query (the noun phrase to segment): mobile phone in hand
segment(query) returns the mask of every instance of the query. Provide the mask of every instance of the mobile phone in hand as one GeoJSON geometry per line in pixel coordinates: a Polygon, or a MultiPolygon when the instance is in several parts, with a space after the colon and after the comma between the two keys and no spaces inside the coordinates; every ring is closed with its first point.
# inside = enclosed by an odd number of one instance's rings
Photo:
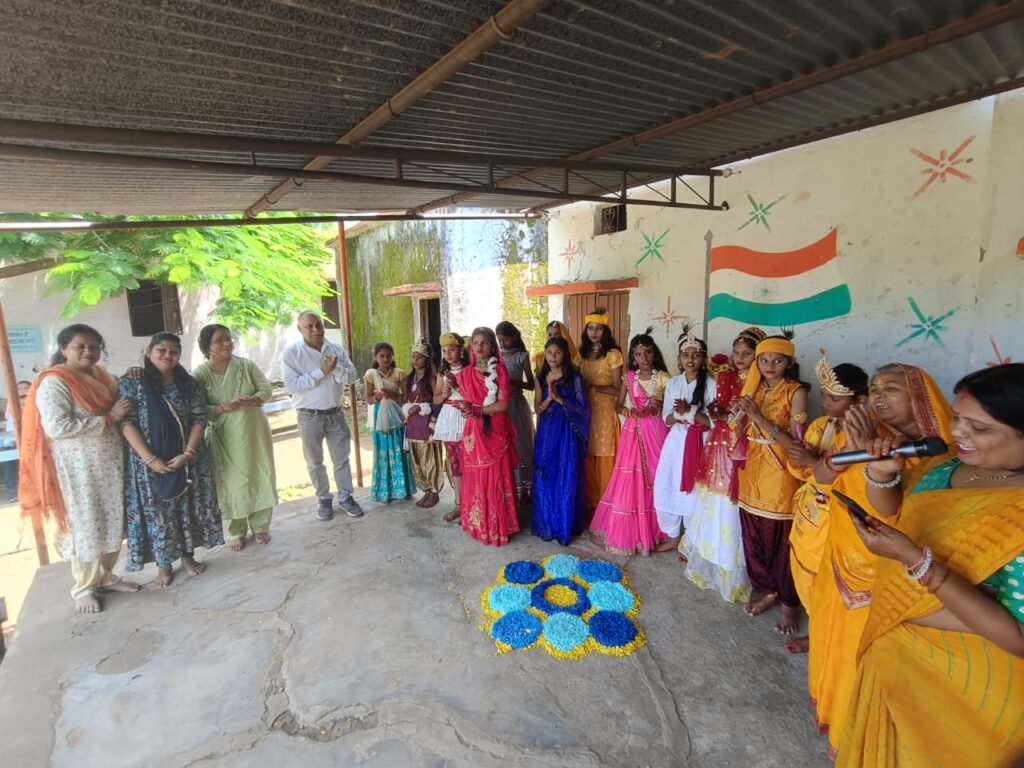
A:
{"type": "Polygon", "coordinates": [[[859,503],[839,491],[833,490],[832,495],[845,505],[851,514],[853,514],[863,525],[868,525],[867,520],[871,515],[859,505],[859,503]]]}

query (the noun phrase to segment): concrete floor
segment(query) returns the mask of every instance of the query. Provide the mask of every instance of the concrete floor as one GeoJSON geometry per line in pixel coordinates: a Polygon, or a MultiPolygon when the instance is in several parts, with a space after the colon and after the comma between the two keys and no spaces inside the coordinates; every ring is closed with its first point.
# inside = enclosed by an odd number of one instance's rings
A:
{"type": "MultiPolygon", "coordinates": [[[[22,610],[15,645],[0,669],[0,755],[8,766],[309,766],[441,767],[709,766],[782,767],[827,766],[824,740],[816,734],[805,686],[806,658],[785,655],[771,614],[756,620],[687,582],[674,556],[622,559],[644,604],[639,616],[649,644],[626,659],[593,654],[577,662],[555,660],[541,651],[500,655],[480,628],[479,594],[510,559],[538,559],[561,549],[522,533],[501,549],[485,548],[439,518],[452,501],[447,493],[436,510],[421,511],[408,502],[384,507],[366,502],[367,515],[359,520],[315,521],[308,500],[282,505],[274,522],[272,543],[235,553],[223,548],[199,555],[210,567],[200,578],[178,577],[170,589],[110,596],[99,616],[76,616],[70,611],[68,566],[62,563],[39,569],[22,610]]],[[[598,554],[586,541],[569,551],[598,554]]],[[[152,581],[152,565],[134,579],[152,581]]]]}

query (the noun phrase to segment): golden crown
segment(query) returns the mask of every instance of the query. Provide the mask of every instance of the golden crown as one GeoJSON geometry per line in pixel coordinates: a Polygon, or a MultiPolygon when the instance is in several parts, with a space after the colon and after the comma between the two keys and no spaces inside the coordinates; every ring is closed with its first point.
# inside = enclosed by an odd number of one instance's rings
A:
{"type": "Polygon", "coordinates": [[[820,386],[823,392],[836,396],[854,396],[855,392],[841,383],[838,379],[834,370],[830,365],[828,361],[825,349],[820,349],[822,357],[818,362],[815,369],[820,386]]]}

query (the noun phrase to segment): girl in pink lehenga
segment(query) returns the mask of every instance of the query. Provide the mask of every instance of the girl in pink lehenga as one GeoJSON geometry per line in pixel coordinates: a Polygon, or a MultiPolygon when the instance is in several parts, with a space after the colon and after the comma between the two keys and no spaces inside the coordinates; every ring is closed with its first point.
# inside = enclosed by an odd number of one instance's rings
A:
{"type": "Polygon", "coordinates": [[[519,530],[517,501],[518,497],[514,477],[514,469],[520,461],[516,449],[516,433],[507,412],[510,393],[508,370],[497,360],[498,346],[494,332],[489,328],[477,328],[472,333],[470,365],[458,372],[458,386],[465,399],[461,407],[466,420],[462,446],[462,481],[460,505],[461,524],[464,530],[482,543],[497,546],[508,543],[509,537],[519,530]]]}
{"type": "Polygon", "coordinates": [[[661,353],[650,334],[650,330],[633,338],[629,348],[629,370],[623,380],[617,404],[625,418],[616,453],[614,470],[604,493],[595,511],[591,529],[611,553],[648,555],[658,544],[668,538],[659,528],[654,503],[653,485],[660,455],[668,430],[661,416],[665,387],[670,378],[661,353]]]}

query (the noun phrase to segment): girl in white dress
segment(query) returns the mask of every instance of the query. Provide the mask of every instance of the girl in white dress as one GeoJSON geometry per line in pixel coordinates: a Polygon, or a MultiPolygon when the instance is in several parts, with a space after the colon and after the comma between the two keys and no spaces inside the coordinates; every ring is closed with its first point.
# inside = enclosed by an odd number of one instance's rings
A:
{"type": "Polygon", "coordinates": [[[459,404],[465,399],[458,388],[457,374],[469,361],[464,338],[453,332],[447,332],[439,338],[442,354],[442,362],[434,393],[434,405],[442,405],[434,427],[433,438],[445,443],[447,459],[446,469],[455,494],[455,506],[444,517],[444,522],[452,522],[459,519],[462,470],[462,441],[466,421],[459,404]]]}
{"type": "Polygon", "coordinates": [[[670,430],[664,445],[654,481],[654,500],[659,526],[671,539],[658,545],[656,552],[675,551],[688,517],[699,502],[694,488],[697,471],[710,426],[706,408],[714,401],[716,392],[714,379],[710,378],[706,367],[707,349],[705,342],[695,336],[690,328],[685,326],[678,340],[678,363],[680,374],[671,379],[666,388],[662,416],[670,430]]]}

